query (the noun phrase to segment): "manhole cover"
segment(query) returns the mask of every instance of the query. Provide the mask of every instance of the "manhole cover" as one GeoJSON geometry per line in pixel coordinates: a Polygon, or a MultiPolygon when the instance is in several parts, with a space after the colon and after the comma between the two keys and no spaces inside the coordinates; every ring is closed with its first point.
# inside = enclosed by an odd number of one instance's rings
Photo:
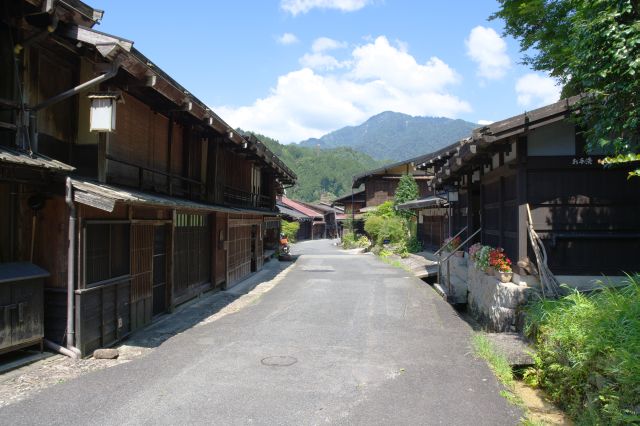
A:
{"type": "Polygon", "coordinates": [[[296,358],[289,356],[272,356],[261,359],[261,363],[266,366],[283,367],[287,367],[297,363],[298,360],[296,358]]]}

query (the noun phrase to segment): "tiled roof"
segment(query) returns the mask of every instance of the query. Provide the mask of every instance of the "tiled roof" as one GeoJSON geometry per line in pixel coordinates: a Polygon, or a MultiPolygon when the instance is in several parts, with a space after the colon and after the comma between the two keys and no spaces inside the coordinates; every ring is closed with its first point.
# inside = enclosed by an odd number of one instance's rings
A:
{"type": "Polygon", "coordinates": [[[295,201],[283,196],[280,201],[285,206],[296,210],[310,217],[323,217],[323,214],[310,208],[299,202],[295,201]]]}

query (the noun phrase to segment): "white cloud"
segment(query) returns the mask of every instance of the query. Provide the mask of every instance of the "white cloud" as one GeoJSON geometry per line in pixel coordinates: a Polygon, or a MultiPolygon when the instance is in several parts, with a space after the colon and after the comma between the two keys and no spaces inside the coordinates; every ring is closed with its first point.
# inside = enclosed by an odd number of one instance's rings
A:
{"type": "Polygon", "coordinates": [[[503,78],[511,64],[510,59],[506,51],[507,47],[506,42],[500,37],[496,31],[491,28],[481,26],[477,26],[471,30],[468,38],[465,42],[467,49],[467,54],[478,66],[477,73],[479,77],[490,80],[503,78]]]}
{"type": "Polygon", "coordinates": [[[519,78],[516,83],[515,89],[517,96],[518,105],[528,108],[533,108],[542,106],[553,103],[559,100],[561,89],[557,81],[551,77],[542,74],[530,73],[519,78]]]}
{"type": "Polygon", "coordinates": [[[278,37],[277,38],[277,42],[280,44],[285,45],[289,45],[294,44],[299,42],[299,40],[296,35],[295,35],[291,33],[284,33],[284,34],[278,37]]]}
{"type": "Polygon", "coordinates": [[[482,126],[491,124],[495,121],[487,120],[478,120],[477,123],[478,124],[482,126]]]}
{"type": "Polygon", "coordinates": [[[330,71],[335,69],[347,67],[349,63],[338,61],[335,57],[321,53],[308,53],[301,57],[299,61],[302,66],[316,70],[325,71],[330,71]]]}
{"type": "Polygon", "coordinates": [[[266,97],[256,100],[252,105],[237,107],[226,106],[214,108],[230,125],[260,132],[287,143],[320,136],[343,126],[358,124],[375,114],[388,110],[402,112],[413,115],[430,115],[455,117],[458,113],[471,111],[469,103],[449,93],[447,89],[459,81],[458,74],[439,58],[434,57],[422,64],[408,53],[391,45],[385,37],[379,37],[374,41],[355,48],[348,60],[341,62],[329,55],[309,53],[299,60],[304,67],[279,77],[276,85],[266,97]]]}
{"type": "Polygon", "coordinates": [[[345,12],[351,12],[361,9],[371,2],[371,0],[281,0],[280,5],[281,8],[295,16],[301,13],[306,13],[315,8],[324,9],[336,9],[345,12]]]}
{"type": "Polygon", "coordinates": [[[327,37],[320,37],[313,42],[312,49],[313,53],[318,53],[330,50],[345,48],[347,47],[347,43],[338,41],[327,37]]]}

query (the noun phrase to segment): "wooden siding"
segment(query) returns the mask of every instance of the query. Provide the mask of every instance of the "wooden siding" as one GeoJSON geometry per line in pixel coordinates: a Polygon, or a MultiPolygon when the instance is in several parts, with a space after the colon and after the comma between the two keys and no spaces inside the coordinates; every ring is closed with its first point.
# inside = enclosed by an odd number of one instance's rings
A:
{"type": "MultiPolygon", "coordinates": [[[[73,56],[54,46],[47,40],[27,50],[27,73],[26,92],[28,96],[28,104],[35,105],[77,85],[79,65],[78,58],[73,56]],[[51,76],[44,79],[43,76],[51,76]]],[[[64,162],[70,162],[71,143],[75,142],[77,123],[77,97],[72,97],[52,105],[38,112],[38,136],[39,152],[53,157],[64,162]]]]}
{"type": "MultiPolygon", "coordinates": [[[[386,178],[381,175],[379,176],[372,176],[365,181],[365,191],[366,207],[375,207],[387,201],[394,199],[397,188],[399,182],[400,176],[388,177],[386,178]]],[[[428,189],[428,180],[424,179],[417,179],[416,182],[418,186],[419,197],[423,198],[432,195],[432,191],[428,189]]],[[[347,203],[351,204],[349,200],[345,202],[345,208],[347,203]]]]}
{"type": "Polygon", "coordinates": [[[226,281],[226,276],[227,252],[224,248],[224,243],[227,239],[227,219],[228,215],[224,213],[217,213],[215,217],[215,233],[213,238],[215,250],[213,250],[214,256],[214,268],[215,284],[216,286],[220,285],[226,281]]]}
{"type": "Polygon", "coordinates": [[[636,254],[640,252],[640,227],[636,218],[640,210],[640,187],[635,182],[627,180],[626,170],[605,170],[595,167],[582,170],[528,168],[527,173],[527,192],[535,228],[542,238],[548,251],[550,267],[557,274],[588,275],[619,275],[624,272],[640,271],[640,263],[636,254]]]}
{"type": "MultiPolygon", "coordinates": [[[[509,258],[515,263],[518,259],[518,212],[517,179],[515,172],[510,170],[508,174],[487,175],[482,181],[482,243],[495,247],[502,247],[509,258]]],[[[502,171],[508,171],[505,166],[502,171]]]]}
{"type": "Polygon", "coordinates": [[[128,278],[107,286],[102,286],[83,291],[76,295],[76,336],[76,345],[84,355],[88,355],[96,349],[102,347],[109,346],[130,333],[131,329],[129,300],[130,302],[130,282],[128,278]]]}
{"type": "MultiPolygon", "coordinates": [[[[121,160],[140,166],[165,172],[167,172],[169,121],[167,117],[155,112],[148,106],[131,95],[125,95],[125,102],[117,105],[117,132],[109,136],[107,154],[112,157],[121,160]]],[[[107,181],[135,187],[139,186],[139,171],[134,167],[113,161],[109,161],[107,181]]],[[[168,190],[166,177],[155,173],[144,172],[145,188],[164,192],[168,190]]]]}
{"type": "Polygon", "coordinates": [[[398,182],[398,179],[390,180],[392,179],[386,180],[379,177],[372,177],[365,182],[366,198],[366,207],[374,207],[393,199],[398,182]]]}

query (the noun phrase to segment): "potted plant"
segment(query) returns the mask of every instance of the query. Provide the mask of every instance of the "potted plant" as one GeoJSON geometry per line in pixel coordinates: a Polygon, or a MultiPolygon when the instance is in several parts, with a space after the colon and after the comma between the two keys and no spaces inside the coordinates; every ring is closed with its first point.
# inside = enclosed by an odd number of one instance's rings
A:
{"type": "Polygon", "coordinates": [[[479,243],[476,243],[471,246],[470,246],[468,251],[470,260],[475,263],[476,261],[477,255],[480,250],[483,246],[479,243]]]}
{"type": "Polygon", "coordinates": [[[489,258],[489,254],[492,248],[489,246],[482,246],[475,252],[475,264],[476,268],[485,272],[485,273],[489,273],[490,271],[489,258]]]}
{"type": "Polygon", "coordinates": [[[513,276],[513,272],[511,266],[511,261],[504,253],[503,248],[496,248],[490,252],[489,257],[489,265],[494,268],[496,277],[503,283],[510,282],[513,276]]]}

